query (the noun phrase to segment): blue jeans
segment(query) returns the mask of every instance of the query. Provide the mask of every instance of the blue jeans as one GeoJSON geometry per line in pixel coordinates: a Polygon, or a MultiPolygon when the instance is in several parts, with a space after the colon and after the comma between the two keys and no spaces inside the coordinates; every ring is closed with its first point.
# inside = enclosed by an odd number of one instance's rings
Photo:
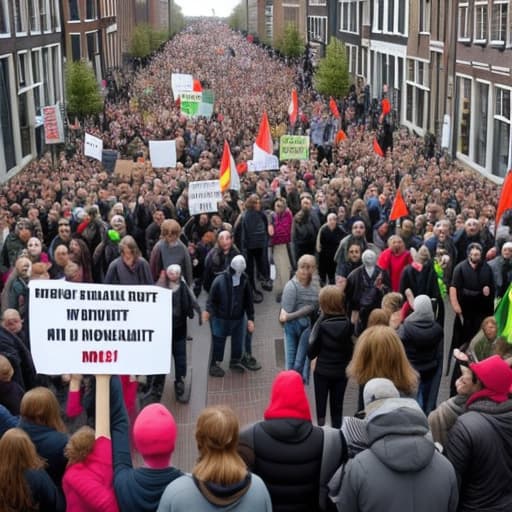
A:
{"type": "Polygon", "coordinates": [[[213,350],[211,363],[214,363],[218,361],[222,361],[224,357],[224,351],[227,336],[231,336],[231,360],[240,360],[242,355],[242,347],[244,343],[244,338],[246,327],[245,315],[239,319],[225,319],[212,317],[210,322],[212,335],[212,340],[213,350]]]}
{"type": "Polygon", "coordinates": [[[309,377],[310,365],[307,356],[309,337],[311,331],[310,320],[306,317],[296,319],[286,322],[284,326],[285,338],[285,365],[287,370],[293,369],[301,374],[305,383],[309,384],[309,377]]]}

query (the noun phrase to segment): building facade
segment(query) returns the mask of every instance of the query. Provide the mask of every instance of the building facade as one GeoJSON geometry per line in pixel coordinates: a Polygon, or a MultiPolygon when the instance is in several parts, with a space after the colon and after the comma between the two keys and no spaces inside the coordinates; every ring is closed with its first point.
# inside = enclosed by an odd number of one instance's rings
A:
{"type": "Polygon", "coordinates": [[[103,49],[103,65],[105,71],[115,68],[120,67],[122,63],[119,41],[119,36],[117,28],[117,4],[116,0],[100,0],[99,9],[100,24],[101,46],[103,49]]]}
{"type": "Polygon", "coordinates": [[[0,0],[0,180],[4,180],[30,162],[41,151],[44,138],[41,116],[43,107],[63,102],[64,97],[62,59],[62,25],[59,0],[0,0]]]}
{"type": "Polygon", "coordinates": [[[283,34],[286,26],[291,24],[296,27],[303,40],[307,41],[306,12],[306,0],[274,0],[272,12],[273,18],[273,39],[274,43],[279,35],[283,34]]]}

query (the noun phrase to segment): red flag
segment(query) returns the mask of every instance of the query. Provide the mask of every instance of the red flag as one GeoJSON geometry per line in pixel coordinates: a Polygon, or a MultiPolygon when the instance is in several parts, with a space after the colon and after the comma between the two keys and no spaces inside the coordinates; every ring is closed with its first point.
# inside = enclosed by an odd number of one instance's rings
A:
{"type": "Polygon", "coordinates": [[[258,134],[255,143],[262,151],[268,154],[272,155],[273,151],[273,145],[270,128],[268,117],[267,113],[264,110],[260,124],[258,134]]]}
{"type": "Polygon", "coordinates": [[[376,137],[375,136],[373,143],[373,147],[376,154],[382,157],[386,156],[385,155],[376,137]]]}
{"type": "Polygon", "coordinates": [[[389,100],[390,99],[384,98],[381,102],[381,106],[382,114],[385,115],[389,114],[391,111],[391,104],[389,100]]]}
{"type": "Polygon", "coordinates": [[[336,101],[331,97],[330,96],[329,105],[331,112],[336,119],[340,118],[340,114],[338,109],[336,101]]]}
{"type": "Polygon", "coordinates": [[[504,212],[508,209],[512,208],[512,169],[510,169],[507,174],[503,183],[500,197],[497,210],[495,224],[497,229],[501,218],[504,212]]]}
{"type": "Polygon", "coordinates": [[[203,89],[202,88],[201,82],[197,79],[193,79],[193,91],[196,92],[202,92],[203,89]]]}
{"type": "Polygon", "coordinates": [[[295,125],[298,115],[298,97],[296,89],[294,89],[296,88],[292,89],[290,105],[289,106],[288,111],[290,122],[291,125],[295,125]]]}
{"type": "Polygon", "coordinates": [[[335,140],[336,144],[338,144],[342,141],[348,138],[344,130],[342,129],[341,129],[337,132],[335,140]]]}
{"type": "Polygon", "coordinates": [[[248,170],[247,162],[245,161],[243,161],[238,164],[237,164],[236,168],[239,176],[240,176],[247,172],[248,170]]]}
{"type": "Polygon", "coordinates": [[[239,175],[236,168],[234,160],[231,154],[228,142],[225,139],[223,153],[221,161],[219,178],[221,191],[222,192],[229,190],[240,190],[240,184],[239,175]]]}
{"type": "Polygon", "coordinates": [[[390,213],[389,220],[392,221],[408,215],[409,211],[405,202],[402,196],[400,189],[397,189],[397,191],[393,205],[390,213]]]}

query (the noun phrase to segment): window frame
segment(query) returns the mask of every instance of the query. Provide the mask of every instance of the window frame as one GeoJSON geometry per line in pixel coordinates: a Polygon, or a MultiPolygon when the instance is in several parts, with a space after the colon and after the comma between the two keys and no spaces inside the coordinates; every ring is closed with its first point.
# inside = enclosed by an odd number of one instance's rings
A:
{"type": "Polygon", "coordinates": [[[457,40],[461,42],[466,42],[470,41],[470,37],[469,28],[470,27],[469,20],[469,0],[462,0],[464,1],[459,1],[457,9],[457,40]],[[461,17],[460,13],[463,8],[465,10],[465,14],[464,21],[465,21],[464,34],[461,34],[461,17]]]}
{"type": "Polygon", "coordinates": [[[487,44],[489,37],[489,9],[488,0],[475,0],[474,7],[474,21],[473,26],[474,30],[473,37],[473,42],[476,44],[483,45],[487,44]],[[485,11],[486,15],[486,20],[481,19],[479,22],[478,15],[479,11],[482,15],[485,11]],[[480,29],[480,32],[477,30],[480,29]],[[485,33],[482,32],[485,30],[485,33]]]}
{"type": "Polygon", "coordinates": [[[338,0],[339,12],[339,24],[338,31],[341,32],[355,34],[360,34],[359,25],[359,0],[338,0]],[[347,28],[344,28],[343,25],[345,18],[343,15],[343,5],[347,6],[347,28]],[[355,28],[351,26],[353,12],[355,9],[355,20],[354,18],[355,28]],[[354,28],[354,30],[350,29],[354,28]]]}

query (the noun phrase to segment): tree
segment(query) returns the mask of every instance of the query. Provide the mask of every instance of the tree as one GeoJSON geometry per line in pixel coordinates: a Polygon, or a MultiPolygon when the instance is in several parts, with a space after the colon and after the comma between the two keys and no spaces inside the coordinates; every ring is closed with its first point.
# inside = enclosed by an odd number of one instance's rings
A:
{"type": "Polygon", "coordinates": [[[103,99],[100,93],[99,86],[92,68],[84,61],[72,61],[67,63],[66,68],[66,80],[67,110],[68,114],[82,119],[87,116],[95,115],[102,111],[103,107],[103,99]]]}
{"type": "Polygon", "coordinates": [[[171,3],[171,12],[169,32],[171,38],[185,27],[185,22],[183,14],[180,6],[173,0],[171,3]]]}
{"type": "Polygon", "coordinates": [[[230,27],[234,30],[247,30],[246,0],[242,0],[240,3],[235,6],[231,14],[228,19],[228,23],[230,27]]]}
{"type": "Polygon", "coordinates": [[[150,37],[149,26],[144,24],[140,24],[135,27],[132,37],[130,47],[130,55],[135,58],[144,58],[148,56],[151,52],[151,44],[150,37]]]}
{"type": "Polygon", "coordinates": [[[326,96],[332,96],[336,98],[341,98],[347,95],[351,80],[348,65],[348,60],[345,46],[339,39],[332,37],[326,48],[326,56],[320,60],[314,78],[314,83],[317,91],[326,96]]]}
{"type": "Polygon", "coordinates": [[[282,37],[277,40],[276,44],[276,48],[284,55],[292,58],[299,57],[304,53],[305,46],[304,41],[296,25],[292,23],[288,23],[285,28],[282,37]]]}

